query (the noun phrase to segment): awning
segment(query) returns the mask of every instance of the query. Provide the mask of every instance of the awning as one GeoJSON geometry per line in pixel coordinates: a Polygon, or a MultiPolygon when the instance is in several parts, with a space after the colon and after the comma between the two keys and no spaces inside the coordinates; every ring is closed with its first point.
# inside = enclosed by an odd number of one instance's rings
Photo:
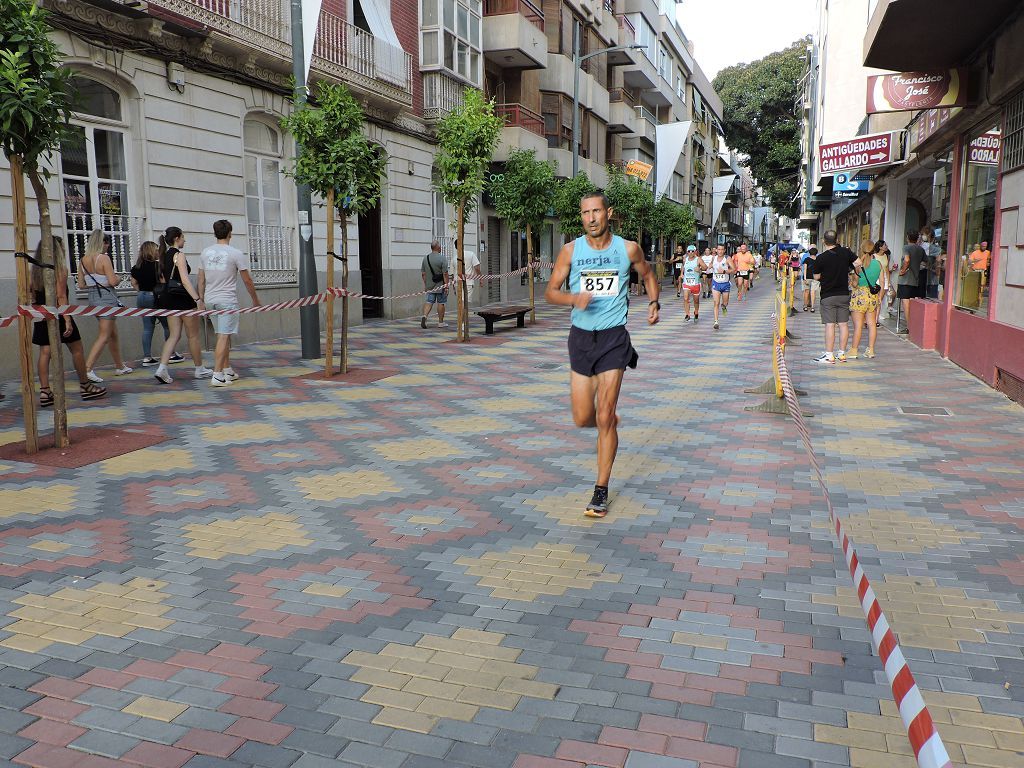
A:
{"type": "Polygon", "coordinates": [[[727,197],[736,178],[736,174],[727,174],[713,179],[713,206],[712,225],[714,226],[717,221],[727,197]]]}
{"type": "Polygon", "coordinates": [[[404,50],[394,29],[391,18],[391,9],[389,0],[358,0],[367,23],[374,37],[374,53],[377,76],[387,81],[404,86],[406,82],[405,59],[404,50]]]}
{"type": "Polygon", "coordinates": [[[933,0],[879,0],[864,37],[864,66],[905,72],[941,69],[963,65],[995,31],[1004,26],[1009,18],[1020,7],[1020,0],[988,0],[967,4],[959,2],[937,2],[933,0]]]}

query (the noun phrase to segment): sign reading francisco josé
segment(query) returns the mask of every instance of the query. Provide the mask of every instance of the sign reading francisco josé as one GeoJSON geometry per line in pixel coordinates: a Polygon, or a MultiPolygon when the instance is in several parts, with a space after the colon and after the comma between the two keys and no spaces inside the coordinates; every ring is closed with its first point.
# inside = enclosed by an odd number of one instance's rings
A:
{"type": "Polygon", "coordinates": [[[941,107],[965,106],[966,102],[966,69],[953,69],[934,72],[910,72],[868,76],[866,114],[886,112],[913,111],[941,107]]]}
{"type": "Polygon", "coordinates": [[[846,141],[819,145],[819,166],[821,174],[833,174],[845,171],[890,165],[898,160],[899,146],[899,132],[890,132],[879,134],[862,136],[846,141]]]}

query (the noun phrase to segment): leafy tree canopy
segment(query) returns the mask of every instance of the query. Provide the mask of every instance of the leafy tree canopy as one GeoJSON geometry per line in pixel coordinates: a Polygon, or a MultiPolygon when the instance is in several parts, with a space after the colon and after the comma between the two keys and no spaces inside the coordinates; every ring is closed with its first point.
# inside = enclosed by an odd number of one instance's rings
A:
{"type": "Polygon", "coordinates": [[[609,165],[608,170],[609,181],[605,190],[617,224],[616,233],[629,240],[639,241],[642,230],[650,229],[651,214],[654,207],[652,190],[633,177],[625,175],[621,167],[609,165]]]}
{"type": "Polygon", "coordinates": [[[8,0],[0,17],[0,139],[6,157],[21,155],[27,172],[35,170],[41,161],[58,148],[62,139],[68,136],[68,123],[74,101],[71,85],[71,70],[62,66],[59,50],[50,38],[46,12],[32,0],[8,0]]]}
{"type": "Polygon", "coordinates": [[[499,216],[509,221],[513,228],[524,229],[528,226],[535,228],[541,226],[546,215],[553,205],[555,192],[555,170],[553,162],[537,160],[534,150],[511,149],[501,179],[492,181],[489,186],[490,195],[499,216]]]}
{"type": "Polygon", "coordinates": [[[504,122],[500,116],[495,115],[493,102],[486,99],[481,91],[468,87],[464,93],[463,103],[448,114],[441,120],[437,130],[438,150],[435,160],[438,175],[435,184],[448,203],[462,206],[464,215],[475,209],[484,186],[484,176],[498,142],[504,122]]]}
{"type": "Polygon", "coordinates": [[[805,63],[800,58],[805,54],[808,38],[802,38],[786,48],[751,63],[725,68],[714,78],[713,85],[723,102],[724,131],[730,146],[749,157],[748,165],[778,212],[792,216],[797,213],[797,204],[792,201],[799,187],[799,167],[801,158],[800,122],[795,105],[800,95],[798,84],[805,71],[805,63]]]}
{"type": "Polygon", "coordinates": [[[596,191],[597,188],[584,173],[580,172],[575,177],[560,180],[557,185],[554,197],[554,210],[560,221],[561,232],[566,241],[580,237],[583,233],[583,228],[580,210],[580,201],[584,195],[596,191]]]}
{"type": "Polygon", "coordinates": [[[337,209],[343,213],[357,215],[372,209],[377,204],[387,161],[387,154],[363,134],[364,115],[360,105],[343,84],[320,83],[316,96],[316,104],[303,104],[280,122],[282,127],[294,136],[302,150],[289,173],[299,182],[308,184],[313,191],[325,198],[330,190],[334,190],[337,209]]]}

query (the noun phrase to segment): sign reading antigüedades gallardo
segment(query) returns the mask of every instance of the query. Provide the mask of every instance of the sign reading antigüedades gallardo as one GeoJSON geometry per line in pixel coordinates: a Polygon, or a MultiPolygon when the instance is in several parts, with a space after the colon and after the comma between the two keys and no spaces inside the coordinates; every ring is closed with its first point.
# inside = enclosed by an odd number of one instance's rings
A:
{"type": "Polygon", "coordinates": [[[889,165],[896,162],[899,149],[899,132],[889,132],[878,134],[861,136],[845,141],[819,145],[819,169],[822,174],[833,174],[845,171],[856,170],[889,165]]]}
{"type": "Polygon", "coordinates": [[[938,71],[898,73],[868,76],[866,114],[887,112],[914,111],[942,107],[964,106],[966,102],[966,69],[950,69],[938,71]]]}

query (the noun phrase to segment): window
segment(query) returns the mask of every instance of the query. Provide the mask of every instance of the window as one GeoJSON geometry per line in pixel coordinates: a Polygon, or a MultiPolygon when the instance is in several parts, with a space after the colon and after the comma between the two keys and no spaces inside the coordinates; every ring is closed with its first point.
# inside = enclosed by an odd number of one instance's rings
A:
{"type": "Polygon", "coordinates": [[[438,190],[439,172],[435,165],[432,169],[431,204],[432,238],[442,244],[442,252],[447,256],[451,256],[450,239],[447,224],[445,202],[442,193],[438,190]]]}
{"type": "Polygon", "coordinates": [[[421,66],[428,69],[445,69],[478,88],[481,80],[481,0],[421,0],[421,66]]]}
{"type": "Polygon", "coordinates": [[[656,35],[653,28],[643,15],[639,13],[629,15],[629,19],[632,23],[636,31],[636,43],[645,46],[642,50],[650,62],[653,63],[657,60],[657,42],[656,35]]]}
{"type": "Polygon", "coordinates": [[[666,82],[671,84],[672,80],[673,61],[667,47],[662,43],[659,47],[658,72],[666,82]]]}
{"type": "Polygon", "coordinates": [[[262,263],[268,268],[278,268],[280,259],[291,239],[282,228],[281,139],[277,130],[261,120],[246,119],[243,128],[244,158],[244,187],[248,228],[250,257],[254,265],[262,263]]]}
{"type": "Polygon", "coordinates": [[[991,258],[996,215],[995,202],[1000,160],[1001,133],[998,125],[972,133],[965,149],[964,165],[965,169],[962,203],[963,215],[959,259],[959,285],[955,297],[955,306],[981,314],[987,314],[991,271],[991,258]]]}
{"type": "Polygon", "coordinates": [[[72,135],[62,142],[60,150],[60,171],[65,221],[72,271],[76,268],[78,258],[84,253],[85,242],[91,230],[99,228],[112,236],[111,255],[116,271],[127,271],[133,259],[131,237],[134,228],[130,216],[128,159],[125,151],[130,144],[120,94],[106,85],[76,74],[72,79],[72,90],[79,95],[80,106],[71,119],[72,135]]]}
{"type": "Polygon", "coordinates": [[[685,91],[686,81],[681,69],[677,68],[675,74],[675,87],[677,98],[685,104],[685,91]]]}

